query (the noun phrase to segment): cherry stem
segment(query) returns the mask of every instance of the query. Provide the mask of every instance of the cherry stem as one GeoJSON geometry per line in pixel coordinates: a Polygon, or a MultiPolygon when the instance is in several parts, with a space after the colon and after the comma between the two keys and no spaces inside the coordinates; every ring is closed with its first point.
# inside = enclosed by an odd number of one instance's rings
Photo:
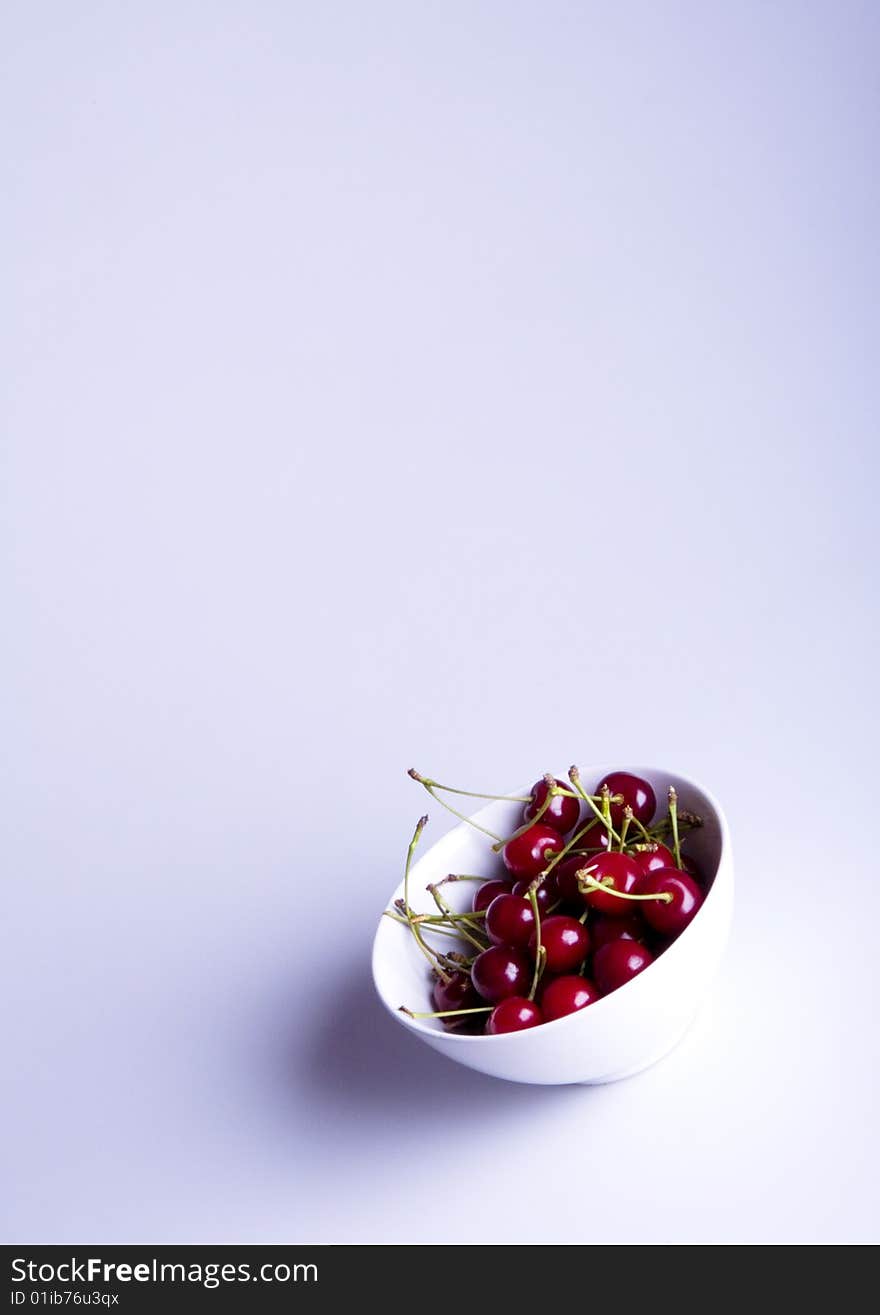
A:
{"type": "Polygon", "coordinates": [[[428,815],[423,815],[418,821],[408,848],[405,865],[404,880],[404,904],[407,915],[411,913],[408,896],[409,888],[409,877],[413,856],[421,835],[428,821],[428,815]]]}
{"type": "Polygon", "coordinates": [[[535,922],[536,948],[535,968],[528,999],[533,1002],[546,958],[546,950],[541,941],[541,918],[535,889],[530,885],[528,892],[535,922]]]}
{"type": "Polygon", "coordinates": [[[537,890],[556,865],[562,861],[577,845],[580,839],[596,825],[596,818],[589,820],[585,826],[577,830],[559,853],[554,855],[543,871],[530,883],[529,893],[537,890]]]}
{"type": "MultiPolygon", "coordinates": [[[[437,954],[426,945],[416,925],[415,916],[409,903],[409,877],[413,856],[421,835],[428,821],[428,815],[423,815],[417,823],[407,851],[404,876],[404,895],[403,899],[404,913],[412,934],[419,948],[433,968],[438,967],[437,954]]],[[[448,977],[439,969],[444,981],[448,981],[448,977]]]]}
{"type": "Polygon", "coordinates": [[[606,783],[602,788],[601,793],[601,801],[602,811],[606,827],[610,830],[611,824],[611,792],[606,783]]]}
{"type": "Polygon", "coordinates": [[[634,819],[633,811],[631,805],[626,805],[623,812],[623,821],[620,834],[620,851],[623,852],[626,841],[626,838],[630,825],[634,819]]]}
{"type": "MultiPolygon", "coordinates": [[[[552,801],[555,778],[545,773],[544,781],[549,785],[543,802],[533,817],[524,821],[513,833],[504,840],[500,840],[492,847],[494,851],[498,852],[514,839],[523,834],[533,826],[540,822],[548,810],[552,801]],[[550,782],[554,782],[551,787],[550,782]]],[[[528,799],[532,801],[532,795],[528,799]]]]}
{"type": "MultiPolygon", "coordinates": [[[[441,913],[446,919],[453,920],[459,917],[443,900],[435,886],[430,885],[426,888],[431,894],[441,913]]],[[[474,946],[481,952],[485,947],[471,934],[466,925],[460,925],[458,929],[462,937],[474,946]]],[[[460,915],[461,922],[465,923],[466,915],[460,915]]]]}
{"type": "Polygon", "coordinates": [[[613,879],[609,877],[603,880],[598,880],[590,874],[587,869],[580,869],[575,876],[580,889],[586,885],[603,891],[621,899],[633,901],[652,901],[666,903],[672,903],[673,895],[669,892],[661,892],[657,894],[635,894],[619,891],[611,884],[613,879]]]}
{"type": "Polygon", "coordinates": [[[469,1015],[491,1012],[493,1006],[478,1007],[460,1010],[439,1011],[431,1012],[419,1012],[413,1011],[404,1006],[400,1006],[399,1011],[414,1019],[429,1018],[441,1018],[445,1017],[469,1015]]]}
{"type": "Polygon", "coordinates": [[[468,972],[473,962],[479,956],[474,955],[469,958],[453,951],[448,954],[442,954],[439,956],[442,963],[443,967],[453,972],[468,972]]]}
{"type": "Polygon", "coordinates": [[[603,809],[599,809],[596,805],[593,797],[586,794],[581,787],[579,771],[576,766],[572,766],[569,771],[569,777],[581,798],[586,802],[597,818],[607,830],[611,842],[619,842],[620,838],[611,825],[610,818],[610,792],[606,789],[602,791],[603,809]],[[606,803],[606,791],[608,796],[607,802],[608,808],[608,815],[606,818],[604,810],[606,803]]]}
{"type": "Polygon", "coordinates": [[[414,773],[414,769],[410,769],[409,773],[413,779],[419,781],[427,791],[437,802],[460,820],[468,824],[489,837],[494,841],[501,843],[501,838],[495,833],[475,821],[450,805],[436,793],[436,788],[434,783],[414,773]]]}
{"type": "Polygon", "coordinates": [[[668,800],[669,814],[671,822],[674,845],[674,854],[676,867],[680,869],[681,861],[678,821],[677,792],[674,786],[670,786],[668,792],[668,800]]]}
{"type": "Polygon", "coordinates": [[[641,833],[646,842],[656,843],[650,833],[641,821],[633,813],[632,820],[641,833]]]}
{"type": "Polygon", "coordinates": [[[441,886],[447,883],[462,881],[474,881],[482,883],[492,879],[485,876],[480,876],[468,874],[448,874],[435,885],[441,886]]]}
{"type": "MultiPolygon", "coordinates": [[[[427,928],[430,932],[444,935],[460,939],[460,933],[445,926],[432,924],[427,928]]],[[[409,926],[413,931],[413,924],[409,919],[387,910],[382,915],[394,921],[409,926]]]]}
{"type": "Polygon", "coordinates": [[[411,778],[426,786],[446,792],[468,797],[491,800],[528,803],[532,796],[512,796],[484,793],[460,789],[439,783],[432,779],[424,777],[414,769],[409,769],[408,774],[411,778]]]}

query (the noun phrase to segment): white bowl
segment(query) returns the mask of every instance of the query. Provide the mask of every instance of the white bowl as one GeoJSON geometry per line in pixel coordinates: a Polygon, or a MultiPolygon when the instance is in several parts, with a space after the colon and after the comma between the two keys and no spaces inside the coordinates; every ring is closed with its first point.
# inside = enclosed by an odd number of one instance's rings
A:
{"type": "MultiPolygon", "coordinates": [[[[415,1011],[430,1011],[430,971],[408,928],[383,916],[375,937],[372,962],[374,981],[379,997],[398,1024],[449,1059],[498,1078],[532,1084],[605,1083],[630,1076],[659,1060],[678,1043],[695,1017],[720,964],[731,921],[733,898],[733,865],[727,821],[717,802],[702,786],[685,777],[659,769],[636,767],[627,769],[651,782],[663,810],[668,786],[675,785],[681,808],[700,814],[705,825],[688,836],[687,849],[710,884],[703,904],[692,922],[669,948],[632,981],[581,1011],[531,1029],[495,1036],[448,1033],[437,1019],[412,1019],[400,1011],[401,1004],[415,1011]]],[[[451,872],[491,876],[504,874],[501,862],[491,851],[491,841],[463,822],[426,852],[410,871],[410,904],[417,913],[437,910],[425,887],[451,872]]],[[[473,816],[497,834],[508,835],[521,823],[522,804],[494,801],[473,816]]],[[[442,888],[450,905],[458,911],[468,908],[475,886],[462,881],[442,888]]],[[[580,771],[588,789],[616,766],[580,771]]],[[[388,907],[404,894],[402,881],[389,899],[388,907]]],[[[514,793],[528,795],[529,786],[514,793]]]]}

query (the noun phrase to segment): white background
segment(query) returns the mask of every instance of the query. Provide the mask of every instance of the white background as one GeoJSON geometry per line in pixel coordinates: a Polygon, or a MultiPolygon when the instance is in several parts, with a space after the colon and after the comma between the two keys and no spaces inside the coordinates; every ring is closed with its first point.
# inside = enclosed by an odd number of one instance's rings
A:
{"type": "Polygon", "coordinates": [[[877,1241],[876,538],[880,12],[872,3],[209,3],[37,3],[5,4],[0,35],[0,119],[4,139],[2,348],[3,722],[2,726],[4,1242],[877,1241]],[[603,1088],[518,1089],[448,1065],[381,1015],[368,982],[368,946],[424,798],[403,773],[410,764],[452,783],[503,790],[545,770],[609,760],[654,762],[703,779],[729,811],[739,878],[735,934],[703,1022],[672,1057],[639,1078],[603,1088]]]}

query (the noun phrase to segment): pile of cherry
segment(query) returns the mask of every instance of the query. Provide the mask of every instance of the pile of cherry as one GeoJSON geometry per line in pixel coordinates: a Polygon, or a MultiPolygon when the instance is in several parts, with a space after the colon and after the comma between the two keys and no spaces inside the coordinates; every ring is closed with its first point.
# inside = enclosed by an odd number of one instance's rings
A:
{"type": "Polygon", "coordinates": [[[624,771],[609,773],[587,794],[577,769],[572,766],[567,784],[549,775],[536,782],[528,797],[475,795],[524,802],[523,824],[507,839],[495,835],[451,807],[441,794],[469,794],[409,772],[439,802],[483,832],[504,864],[497,879],[454,874],[429,887],[437,912],[416,914],[409,903],[409,869],[426,817],[420,819],[408,851],[403,896],[386,915],[407,926],[431,966],[433,1011],[420,1013],[400,1006],[412,1018],[438,1017],[448,1029],[494,1035],[530,1028],[585,1008],[641,973],[672,943],[698,912],[704,896],[700,875],[682,850],[682,837],[702,820],[678,808],[676,791],[669,787],[667,813],[656,823],[657,801],[651,783],[624,771]],[[455,912],[447,903],[441,887],[457,881],[478,881],[469,912],[455,912]]]}

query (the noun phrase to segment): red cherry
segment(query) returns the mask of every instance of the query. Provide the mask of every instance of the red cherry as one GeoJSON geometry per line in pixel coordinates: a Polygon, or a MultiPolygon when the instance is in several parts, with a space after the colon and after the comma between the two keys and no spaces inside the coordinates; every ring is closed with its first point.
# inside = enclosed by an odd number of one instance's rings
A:
{"type": "Polygon", "coordinates": [[[632,912],[617,918],[601,914],[589,919],[589,931],[591,943],[594,952],[602,946],[614,940],[624,939],[644,943],[649,934],[649,929],[638,912],[632,912]]]}
{"type": "Polygon", "coordinates": [[[656,849],[652,851],[636,851],[632,856],[645,874],[651,871],[667,867],[675,867],[674,855],[665,845],[658,843],[656,849]]]}
{"type": "Polygon", "coordinates": [[[630,856],[614,850],[585,860],[581,868],[589,868],[589,874],[594,880],[602,882],[608,889],[602,890],[595,886],[589,886],[583,895],[584,902],[592,909],[616,917],[630,911],[625,900],[616,896],[608,891],[617,890],[625,894],[634,893],[644,875],[639,865],[630,856]]]}
{"type": "MultiPolygon", "coordinates": [[[[565,835],[575,827],[580,817],[580,803],[578,799],[570,797],[571,786],[557,779],[555,784],[565,790],[569,791],[569,795],[556,795],[552,797],[549,805],[540,818],[540,823],[553,827],[560,835],[565,835]]],[[[523,816],[525,821],[531,821],[543,805],[547,797],[549,789],[547,782],[543,779],[532,785],[530,802],[525,805],[523,816]]]]}
{"type": "Polygon", "coordinates": [[[664,868],[642,877],[638,894],[670,894],[672,898],[670,902],[647,900],[642,903],[642,914],[651,927],[665,936],[677,936],[690,922],[698,911],[703,900],[703,895],[693,878],[686,873],[674,868],[664,868]]]}
{"type": "Polygon", "coordinates": [[[508,840],[501,852],[503,861],[509,872],[517,879],[534,877],[544,870],[551,858],[562,850],[563,842],[559,832],[539,822],[508,840]]]}
{"type": "Polygon", "coordinates": [[[635,818],[647,827],[653,818],[656,808],[656,795],[650,783],[641,778],[626,772],[618,771],[611,773],[600,781],[593,793],[598,795],[606,784],[613,795],[623,795],[622,802],[611,804],[611,820],[614,828],[619,829],[623,819],[623,810],[627,804],[632,808],[635,818]]]}
{"type": "Polygon", "coordinates": [[[558,896],[565,904],[583,910],[583,899],[576,878],[577,872],[583,869],[589,860],[584,855],[575,855],[564,860],[551,872],[550,877],[555,879],[558,896]]]}
{"type": "Polygon", "coordinates": [[[495,1006],[486,1023],[485,1032],[490,1035],[499,1035],[529,1028],[539,1025],[544,1021],[541,1009],[532,1001],[520,996],[512,996],[504,999],[495,1006]]]}
{"type": "Polygon", "coordinates": [[[600,851],[609,849],[611,842],[608,830],[595,818],[592,826],[577,839],[576,850],[600,851]]]}
{"type": "MultiPolygon", "coordinates": [[[[445,981],[439,977],[434,984],[432,994],[434,1006],[437,1011],[460,1010],[480,1007],[482,1002],[473,986],[470,976],[466,973],[457,972],[450,975],[449,979],[445,981]]],[[[443,1026],[451,1031],[469,1026],[475,1017],[482,1020],[482,1015],[472,1016],[464,1015],[460,1017],[448,1017],[439,1019],[443,1026]]]]}
{"type": "MultiPolygon", "coordinates": [[[[689,856],[681,855],[681,870],[689,874],[698,885],[703,885],[703,877],[700,869],[689,856]]],[[[668,866],[674,867],[674,857],[668,866]]]]}
{"type": "Polygon", "coordinates": [[[608,942],[595,953],[593,960],[593,974],[597,985],[603,996],[615,990],[629,981],[648,966],[654,960],[651,952],[645,947],[632,940],[620,939],[608,942]]]}
{"type": "Polygon", "coordinates": [[[498,895],[488,907],[484,924],[487,936],[494,944],[526,947],[535,929],[535,920],[531,902],[516,893],[498,895]]]}
{"type": "Polygon", "coordinates": [[[584,1008],[599,998],[599,992],[594,983],[580,976],[574,975],[565,975],[554,978],[547,983],[541,994],[541,1008],[545,1021],[552,1021],[584,1008]]]}
{"type": "MultiPolygon", "coordinates": [[[[559,900],[559,895],[556,878],[556,868],[555,870],[547,875],[535,892],[540,913],[542,918],[549,908],[559,900]]],[[[515,883],[513,887],[513,894],[528,899],[528,892],[531,884],[530,880],[525,879],[515,883]]]]}
{"type": "Polygon", "coordinates": [[[528,987],[532,973],[528,958],[520,948],[504,946],[491,946],[477,956],[471,967],[472,983],[479,994],[488,1002],[494,1004],[507,997],[522,994],[528,987]]]}
{"type": "MultiPolygon", "coordinates": [[[[587,929],[575,918],[561,914],[552,916],[541,923],[541,942],[546,952],[545,969],[549,973],[562,974],[571,972],[578,968],[588,952],[590,943],[587,929]]],[[[536,948],[536,933],[533,933],[529,945],[533,955],[536,948]]]]}
{"type": "Polygon", "coordinates": [[[512,892],[510,882],[498,879],[494,879],[486,882],[477,888],[472,898],[472,912],[479,912],[487,908],[498,895],[512,892]]]}

